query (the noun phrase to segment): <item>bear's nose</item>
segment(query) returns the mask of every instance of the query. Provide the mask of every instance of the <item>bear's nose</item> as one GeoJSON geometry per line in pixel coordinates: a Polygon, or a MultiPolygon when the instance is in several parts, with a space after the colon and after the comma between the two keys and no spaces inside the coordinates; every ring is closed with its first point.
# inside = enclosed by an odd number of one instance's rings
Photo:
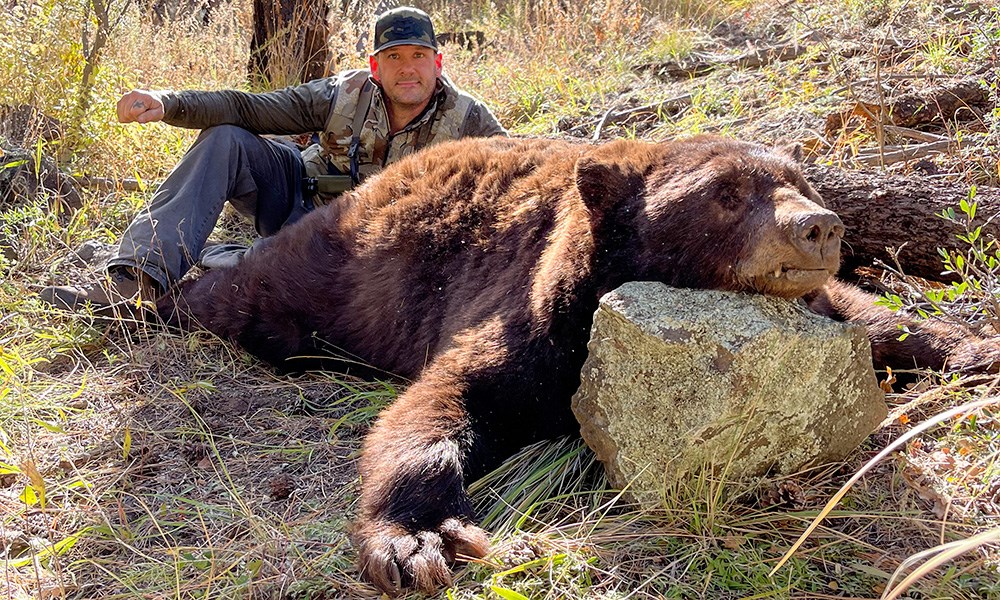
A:
{"type": "Polygon", "coordinates": [[[822,257],[830,256],[830,251],[839,251],[840,242],[845,232],[845,228],[840,218],[834,213],[830,211],[809,213],[794,221],[793,228],[793,240],[800,249],[810,254],[817,253],[822,257]]]}

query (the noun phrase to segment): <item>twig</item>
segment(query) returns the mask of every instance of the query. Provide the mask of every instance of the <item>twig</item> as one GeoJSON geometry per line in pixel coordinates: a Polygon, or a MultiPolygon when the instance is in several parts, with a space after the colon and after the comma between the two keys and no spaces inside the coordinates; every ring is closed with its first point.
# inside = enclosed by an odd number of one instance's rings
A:
{"type": "Polygon", "coordinates": [[[885,125],[884,130],[894,136],[910,139],[922,142],[931,142],[948,141],[947,137],[927,132],[924,132],[909,128],[901,127],[893,125],[885,125]]]}
{"type": "Polygon", "coordinates": [[[761,47],[737,56],[723,56],[709,57],[693,63],[685,64],[675,62],[655,63],[648,63],[632,67],[635,72],[653,71],[656,76],[669,79],[677,79],[701,76],[720,68],[727,66],[737,68],[758,68],[774,62],[781,62],[794,59],[805,53],[808,48],[805,42],[814,41],[818,38],[816,32],[809,32],[796,39],[779,45],[761,47]]]}
{"type": "Polygon", "coordinates": [[[718,123],[704,127],[702,131],[707,132],[713,132],[720,131],[728,127],[738,127],[751,121],[750,117],[743,117],[724,122],[718,123]]]}
{"type": "Polygon", "coordinates": [[[861,150],[853,159],[860,164],[867,166],[888,165],[912,159],[925,157],[934,154],[944,154],[967,145],[953,140],[945,139],[923,144],[899,147],[869,148],[861,150]]]}
{"type": "Polygon", "coordinates": [[[116,179],[100,177],[75,177],[74,179],[81,187],[103,191],[118,191],[118,190],[130,192],[145,191],[151,187],[155,187],[157,184],[152,184],[140,183],[138,180],[129,178],[123,179],[116,179]]]}
{"type": "Polygon", "coordinates": [[[634,115],[642,113],[652,113],[659,114],[666,113],[673,114],[690,105],[692,101],[692,96],[689,92],[679,96],[662,101],[638,107],[624,110],[616,112],[612,109],[606,112],[596,126],[592,139],[595,141],[599,140],[604,127],[611,123],[620,122],[634,115]]]}
{"type": "MultiPolygon", "coordinates": [[[[927,79],[931,80],[956,78],[959,76],[943,76],[938,74],[924,73],[889,73],[891,74],[882,73],[880,77],[883,80],[908,80],[927,79]]],[[[875,78],[863,78],[853,82],[852,85],[857,86],[866,85],[875,82],[875,78]]],[[[833,95],[838,95],[851,90],[851,85],[844,85],[830,92],[833,95]]]]}
{"type": "MultiPolygon", "coordinates": [[[[885,91],[882,84],[882,62],[879,50],[879,46],[876,46],[875,59],[875,88],[877,92],[879,111],[875,120],[878,164],[884,169],[886,165],[885,156],[885,132],[884,128],[887,119],[885,91]]],[[[886,42],[883,38],[882,43],[886,42]]]]}

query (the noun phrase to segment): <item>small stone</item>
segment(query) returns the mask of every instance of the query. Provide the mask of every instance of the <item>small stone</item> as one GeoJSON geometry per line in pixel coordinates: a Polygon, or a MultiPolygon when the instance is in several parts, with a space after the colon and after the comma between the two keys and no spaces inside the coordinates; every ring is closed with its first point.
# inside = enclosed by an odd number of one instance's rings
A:
{"type": "Polygon", "coordinates": [[[80,267],[90,266],[96,268],[104,268],[115,253],[115,248],[113,245],[101,242],[97,240],[88,240],[79,245],[74,251],[69,259],[71,264],[80,267]]]}
{"type": "Polygon", "coordinates": [[[294,479],[291,475],[283,473],[272,477],[269,482],[269,497],[274,500],[283,500],[289,498],[296,488],[296,483],[294,479]]]}
{"type": "Polygon", "coordinates": [[[89,405],[89,401],[84,398],[78,398],[68,404],[67,407],[71,409],[78,410],[85,410],[89,405]]]}

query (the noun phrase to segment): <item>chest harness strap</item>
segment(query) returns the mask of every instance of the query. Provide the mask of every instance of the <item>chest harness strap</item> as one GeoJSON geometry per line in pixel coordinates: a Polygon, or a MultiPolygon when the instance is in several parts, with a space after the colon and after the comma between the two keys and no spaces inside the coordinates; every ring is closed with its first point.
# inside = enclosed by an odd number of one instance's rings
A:
{"type": "Polygon", "coordinates": [[[369,79],[365,83],[359,95],[352,127],[352,136],[348,152],[348,156],[350,167],[350,175],[352,182],[357,186],[360,182],[359,155],[361,137],[361,133],[370,110],[375,86],[369,79]]]}

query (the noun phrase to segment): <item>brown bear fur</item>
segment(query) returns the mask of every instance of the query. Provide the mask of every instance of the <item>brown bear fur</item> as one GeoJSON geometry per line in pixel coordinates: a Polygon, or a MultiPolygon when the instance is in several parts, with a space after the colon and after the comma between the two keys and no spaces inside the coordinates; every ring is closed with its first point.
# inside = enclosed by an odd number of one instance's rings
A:
{"type": "Polygon", "coordinates": [[[483,556],[489,547],[485,533],[476,527],[464,486],[528,443],[579,431],[570,411],[570,397],[577,388],[594,311],[601,295],[630,280],[658,280],[673,286],[737,290],[810,300],[814,309],[831,317],[869,322],[877,363],[941,367],[955,349],[972,343],[954,330],[916,327],[905,345],[898,342],[900,317],[873,306],[871,297],[844,283],[823,287],[838,266],[842,224],[803,179],[794,152],[710,137],[668,143],[614,142],[595,147],[548,140],[466,140],[437,146],[397,163],[340,202],[314,211],[232,269],[212,271],[160,302],[159,311],[177,324],[196,322],[275,364],[297,369],[334,356],[343,368],[362,363],[415,381],[381,416],[366,439],[360,469],[363,480],[359,514],[352,533],[363,575],[386,592],[410,585],[429,592],[450,581],[449,565],[458,555],[483,556]]]}

